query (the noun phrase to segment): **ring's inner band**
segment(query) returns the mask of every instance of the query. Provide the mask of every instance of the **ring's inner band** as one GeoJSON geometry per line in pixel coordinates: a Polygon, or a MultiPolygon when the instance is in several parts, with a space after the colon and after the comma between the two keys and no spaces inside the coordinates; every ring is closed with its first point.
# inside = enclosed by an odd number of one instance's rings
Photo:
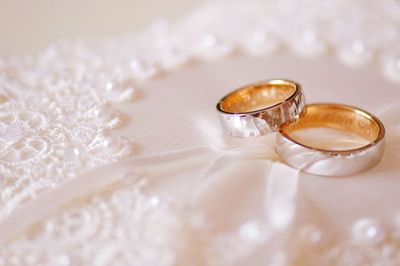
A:
{"type": "MultiPolygon", "coordinates": [[[[377,120],[369,114],[363,111],[347,106],[327,104],[306,105],[305,110],[300,119],[293,123],[289,124],[284,124],[281,128],[281,133],[295,140],[296,142],[301,143],[296,136],[295,132],[305,129],[314,128],[324,128],[344,131],[347,132],[358,135],[366,140],[370,143],[378,140],[383,135],[383,130],[377,120]]],[[[311,145],[313,147],[318,144],[315,141],[315,145],[311,145]]],[[[311,144],[307,143],[307,147],[311,144]]]]}
{"type": "Polygon", "coordinates": [[[292,96],[296,91],[296,84],[282,80],[275,80],[277,81],[256,84],[238,90],[233,92],[220,101],[219,105],[222,111],[230,113],[237,113],[250,112],[265,109],[275,105],[283,102],[292,96]]]}

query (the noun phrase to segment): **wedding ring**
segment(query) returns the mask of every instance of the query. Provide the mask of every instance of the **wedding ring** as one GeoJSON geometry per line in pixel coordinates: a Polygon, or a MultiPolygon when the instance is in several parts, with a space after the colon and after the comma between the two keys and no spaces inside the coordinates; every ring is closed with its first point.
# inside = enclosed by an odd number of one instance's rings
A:
{"type": "Polygon", "coordinates": [[[288,123],[282,124],[277,135],[276,151],[286,163],[299,170],[313,174],[327,176],[342,176],[355,174],[364,171],[373,167],[381,160],[384,149],[384,143],[385,129],[383,124],[373,115],[363,110],[350,106],[345,105],[320,103],[318,104],[306,105],[300,119],[292,123],[288,123]],[[329,135],[334,133],[341,135],[346,135],[347,137],[329,139],[329,135]],[[314,135],[307,140],[304,136],[304,134],[314,132],[314,135]],[[318,130],[320,134],[316,137],[315,135],[318,130]]]}
{"type": "Polygon", "coordinates": [[[254,84],[248,85],[230,93],[219,101],[216,107],[218,111],[221,124],[224,131],[229,135],[235,137],[253,137],[263,135],[277,131],[282,123],[290,122],[297,119],[304,107],[304,96],[300,84],[293,81],[280,79],[274,79],[254,84]]]}

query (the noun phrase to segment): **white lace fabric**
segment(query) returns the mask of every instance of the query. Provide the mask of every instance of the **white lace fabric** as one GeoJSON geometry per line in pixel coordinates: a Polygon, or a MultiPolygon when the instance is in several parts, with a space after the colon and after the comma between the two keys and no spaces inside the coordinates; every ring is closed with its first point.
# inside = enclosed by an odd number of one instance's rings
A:
{"type": "Polygon", "coordinates": [[[76,42],[58,43],[33,56],[0,59],[0,163],[1,179],[0,224],[0,265],[400,265],[400,219],[398,184],[400,152],[399,129],[400,32],[400,4],[396,1],[288,1],[256,1],[214,2],[172,25],[162,20],[156,21],[151,28],[140,33],[102,43],[76,42]],[[376,168],[353,177],[323,178],[300,173],[281,163],[274,150],[274,135],[251,139],[234,139],[222,136],[215,113],[215,102],[230,90],[247,83],[274,77],[292,78],[303,84],[308,101],[340,102],[362,107],[378,115],[387,128],[387,146],[383,160],[376,168]],[[335,62],[335,56],[343,63],[361,65],[355,68],[335,62]]]}

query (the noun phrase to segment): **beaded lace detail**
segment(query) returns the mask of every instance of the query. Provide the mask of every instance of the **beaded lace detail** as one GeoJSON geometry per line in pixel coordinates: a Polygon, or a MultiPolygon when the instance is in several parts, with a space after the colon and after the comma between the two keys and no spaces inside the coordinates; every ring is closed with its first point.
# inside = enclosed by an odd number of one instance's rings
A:
{"type": "Polygon", "coordinates": [[[135,90],[130,76],[125,75],[113,76],[101,60],[81,44],[53,46],[36,56],[15,59],[3,60],[0,69],[1,99],[0,138],[0,170],[2,174],[2,185],[0,205],[0,219],[5,217],[20,203],[30,198],[35,198],[40,191],[53,187],[74,176],[83,170],[114,161],[129,154],[131,150],[131,142],[123,137],[110,136],[109,131],[119,126],[124,117],[112,108],[113,103],[130,100],[134,96],[135,90]]]}
{"type": "MultiPolygon", "coordinates": [[[[220,2],[210,4],[172,26],[165,20],[157,20],[150,29],[139,34],[98,44],[83,42],[65,42],[56,44],[34,56],[0,59],[0,166],[1,178],[0,221],[11,215],[16,208],[35,200],[44,191],[61,186],[66,181],[74,178],[82,171],[115,161],[131,154],[135,146],[130,139],[112,134],[112,130],[123,124],[125,115],[115,110],[118,103],[133,100],[140,83],[191,61],[221,58],[236,52],[260,56],[284,50],[303,56],[334,55],[346,64],[377,64],[387,79],[400,83],[400,3],[394,0],[374,1],[361,0],[347,1],[284,0],[266,2],[250,1],[220,2]]],[[[142,192],[143,180],[124,181],[95,194],[70,202],[48,219],[32,226],[0,250],[0,265],[184,265],[187,258],[195,265],[233,265],[275,238],[264,221],[249,221],[233,232],[215,234],[205,226],[200,214],[171,199],[165,199],[142,192]]],[[[351,237],[324,248],[325,236],[322,229],[315,226],[305,227],[295,234],[295,241],[305,242],[303,250],[290,249],[270,253],[265,265],[396,265],[400,259],[395,229],[385,232],[378,221],[368,219],[356,222],[351,237]],[[357,244],[360,238],[371,240],[366,248],[357,244]],[[382,244],[382,238],[391,240],[382,244]],[[316,248],[322,252],[310,252],[316,248]]]]}

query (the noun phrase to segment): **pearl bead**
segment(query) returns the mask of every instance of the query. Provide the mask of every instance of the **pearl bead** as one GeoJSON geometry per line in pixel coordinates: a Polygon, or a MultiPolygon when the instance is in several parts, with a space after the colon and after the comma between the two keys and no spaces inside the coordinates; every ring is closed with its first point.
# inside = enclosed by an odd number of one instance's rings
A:
{"type": "Polygon", "coordinates": [[[105,86],[107,90],[111,91],[112,90],[114,89],[114,84],[111,82],[107,82],[105,86]]]}
{"type": "Polygon", "coordinates": [[[352,65],[360,65],[369,63],[373,61],[375,56],[373,51],[368,49],[364,42],[358,40],[353,42],[350,46],[351,47],[345,47],[339,50],[339,56],[342,62],[352,65]]]}
{"type": "Polygon", "coordinates": [[[352,51],[356,54],[362,54],[366,49],[364,43],[360,41],[355,41],[352,45],[352,51]]]}
{"type": "Polygon", "coordinates": [[[312,244],[318,244],[322,242],[324,237],[322,231],[319,229],[315,227],[311,226],[307,226],[307,227],[301,229],[300,233],[300,237],[306,242],[312,244]]]}
{"type": "Polygon", "coordinates": [[[320,55],[326,52],[327,48],[327,46],[324,41],[323,41],[317,36],[316,32],[309,30],[307,30],[301,35],[300,40],[291,43],[292,47],[292,48],[296,54],[303,56],[315,56],[320,55]]]}
{"type": "Polygon", "coordinates": [[[119,95],[117,96],[117,100],[113,101],[116,102],[125,102],[133,99],[137,93],[136,89],[132,87],[128,87],[120,91],[119,95]]]}
{"type": "Polygon", "coordinates": [[[248,221],[240,226],[238,234],[239,234],[240,238],[246,242],[253,243],[251,244],[256,244],[262,241],[263,239],[262,231],[259,223],[255,221],[248,221]]]}
{"type": "Polygon", "coordinates": [[[243,46],[244,50],[252,55],[265,55],[270,54],[276,51],[281,47],[281,43],[279,39],[274,35],[268,34],[264,31],[259,30],[254,32],[248,37],[244,37],[245,41],[244,40],[243,46]]]}
{"type": "Polygon", "coordinates": [[[118,150],[120,150],[119,149],[121,145],[117,138],[107,137],[103,142],[103,146],[106,150],[110,152],[114,152],[118,150]]]}
{"type": "Polygon", "coordinates": [[[203,45],[207,47],[212,47],[216,45],[217,44],[217,40],[216,36],[212,34],[209,34],[205,36],[203,40],[203,45]]]}
{"type": "Polygon", "coordinates": [[[193,52],[196,57],[200,59],[215,59],[220,58],[226,56],[232,52],[233,52],[234,48],[234,47],[231,43],[222,41],[218,39],[216,35],[212,34],[206,34],[200,41],[197,45],[193,45],[195,46],[193,52]]]}
{"type": "Polygon", "coordinates": [[[136,92],[135,88],[130,84],[116,84],[112,82],[107,82],[105,88],[106,90],[105,95],[108,100],[113,103],[118,103],[125,102],[131,100],[134,96],[136,92]]]}
{"type": "Polygon", "coordinates": [[[371,218],[365,218],[359,220],[354,223],[352,230],[352,237],[355,242],[362,244],[374,244],[382,242],[385,238],[386,237],[386,233],[383,227],[379,222],[378,220],[371,218]]]}
{"type": "Polygon", "coordinates": [[[145,80],[153,77],[158,74],[158,70],[155,65],[152,64],[139,59],[135,59],[131,60],[130,65],[132,72],[133,76],[137,79],[141,80],[145,80]]]}
{"type": "Polygon", "coordinates": [[[101,127],[108,128],[114,128],[120,124],[121,123],[121,119],[118,113],[114,111],[104,107],[99,107],[92,111],[92,117],[94,118],[93,122],[97,125],[101,127]]]}
{"type": "Polygon", "coordinates": [[[150,204],[155,207],[160,205],[160,199],[156,196],[152,196],[150,199],[150,204]]]}
{"type": "Polygon", "coordinates": [[[132,151],[132,145],[126,138],[122,137],[106,137],[102,142],[102,143],[97,149],[98,152],[103,155],[109,157],[107,156],[117,157],[126,156],[126,155],[131,153],[132,151]]]}

